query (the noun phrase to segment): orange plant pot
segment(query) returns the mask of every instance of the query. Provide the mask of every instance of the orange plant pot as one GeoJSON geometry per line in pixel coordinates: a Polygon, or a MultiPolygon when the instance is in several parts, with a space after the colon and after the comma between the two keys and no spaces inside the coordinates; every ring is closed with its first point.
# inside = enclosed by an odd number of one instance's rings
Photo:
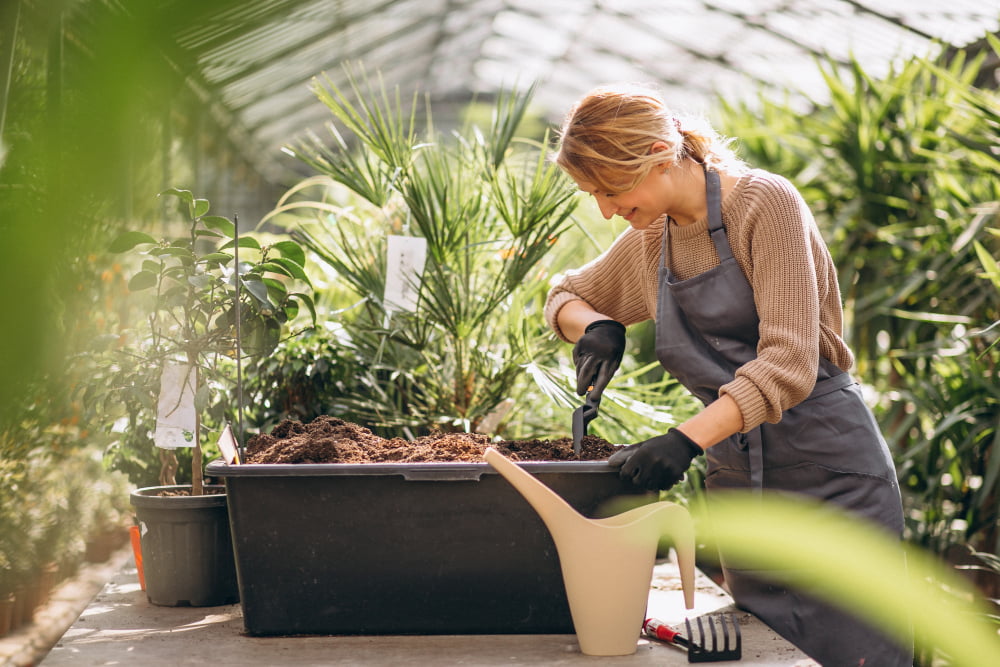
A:
{"type": "Polygon", "coordinates": [[[137,569],[138,579],[140,584],[141,590],[145,591],[146,589],[142,558],[140,526],[132,525],[129,530],[131,544],[137,569]]]}

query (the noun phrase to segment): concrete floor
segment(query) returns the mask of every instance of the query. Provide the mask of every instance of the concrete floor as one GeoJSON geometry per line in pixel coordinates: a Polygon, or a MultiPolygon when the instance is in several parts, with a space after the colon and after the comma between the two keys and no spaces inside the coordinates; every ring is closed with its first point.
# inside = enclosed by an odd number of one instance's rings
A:
{"type": "MultiPolygon", "coordinates": [[[[204,664],[219,666],[279,665],[300,666],[359,665],[462,665],[471,667],[533,665],[592,665],[667,666],[688,664],[685,650],[640,637],[634,656],[601,658],[581,654],[574,635],[519,635],[250,637],[244,634],[240,605],[205,608],[151,606],[139,586],[132,559],[122,561],[112,577],[40,663],[41,667],[86,667],[104,665],[141,665],[145,667],[204,664]]],[[[649,614],[672,624],[683,624],[684,618],[732,608],[731,599],[708,578],[699,573],[695,610],[684,611],[675,564],[663,561],[655,568],[648,606],[649,614]]],[[[751,615],[737,611],[743,637],[743,665],[766,667],[815,667],[819,664],[809,659],[751,615]]]]}

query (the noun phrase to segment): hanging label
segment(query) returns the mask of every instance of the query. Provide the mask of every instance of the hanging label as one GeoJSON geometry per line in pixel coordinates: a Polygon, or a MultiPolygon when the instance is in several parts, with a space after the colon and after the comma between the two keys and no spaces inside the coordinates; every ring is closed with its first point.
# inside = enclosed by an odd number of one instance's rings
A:
{"type": "Polygon", "coordinates": [[[426,239],[420,237],[398,236],[388,236],[387,270],[384,299],[386,311],[416,311],[422,273],[425,265],[427,248],[426,239]]]}
{"type": "Polygon", "coordinates": [[[169,449],[194,446],[195,412],[195,368],[186,364],[165,363],[161,375],[160,391],[158,397],[156,425],[154,435],[154,443],[158,448],[169,449]]]}
{"type": "Polygon", "coordinates": [[[230,425],[227,423],[218,441],[218,446],[223,457],[226,462],[233,465],[239,464],[238,446],[230,425]]]}

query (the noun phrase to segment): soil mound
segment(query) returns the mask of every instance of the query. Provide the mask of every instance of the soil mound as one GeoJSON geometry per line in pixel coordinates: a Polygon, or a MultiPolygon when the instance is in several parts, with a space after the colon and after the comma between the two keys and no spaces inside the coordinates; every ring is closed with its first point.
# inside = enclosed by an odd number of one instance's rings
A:
{"type": "Polygon", "coordinates": [[[268,434],[258,434],[249,439],[246,450],[246,463],[400,463],[453,461],[468,462],[481,462],[486,448],[490,445],[514,461],[606,460],[616,449],[615,445],[595,436],[584,436],[579,457],[574,453],[572,439],[492,441],[487,435],[464,433],[442,433],[423,436],[412,441],[399,438],[386,439],[378,436],[365,427],[330,416],[321,416],[308,423],[289,420],[282,421],[268,434]]]}

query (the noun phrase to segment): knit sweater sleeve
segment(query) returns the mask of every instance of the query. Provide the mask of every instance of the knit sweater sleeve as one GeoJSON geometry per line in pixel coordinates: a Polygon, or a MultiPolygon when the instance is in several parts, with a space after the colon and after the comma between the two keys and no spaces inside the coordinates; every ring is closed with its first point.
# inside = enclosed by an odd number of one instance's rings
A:
{"type": "Polygon", "coordinates": [[[774,423],[780,420],[783,411],[803,401],[814,387],[819,363],[820,337],[820,300],[817,276],[817,260],[825,265],[829,260],[810,211],[801,196],[787,180],[779,177],[756,180],[736,205],[733,215],[743,219],[735,229],[737,238],[732,240],[739,248],[744,258],[744,270],[752,286],[760,323],[757,357],[738,369],[733,380],[720,388],[720,395],[727,394],[739,405],[744,421],[742,431],[746,432],[766,421],[774,423]]]}
{"type": "Polygon", "coordinates": [[[583,300],[597,311],[627,326],[653,318],[655,311],[656,273],[659,245],[649,241],[653,237],[658,238],[663,229],[661,224],[648,232],[626,229],[605,252],[579,269],[568,271],[557,281],[549,292],[544,311],[546,321],[560,339],[570,342],[558,325],[558,311],[567,303],[574,300],[583,300]]]}

